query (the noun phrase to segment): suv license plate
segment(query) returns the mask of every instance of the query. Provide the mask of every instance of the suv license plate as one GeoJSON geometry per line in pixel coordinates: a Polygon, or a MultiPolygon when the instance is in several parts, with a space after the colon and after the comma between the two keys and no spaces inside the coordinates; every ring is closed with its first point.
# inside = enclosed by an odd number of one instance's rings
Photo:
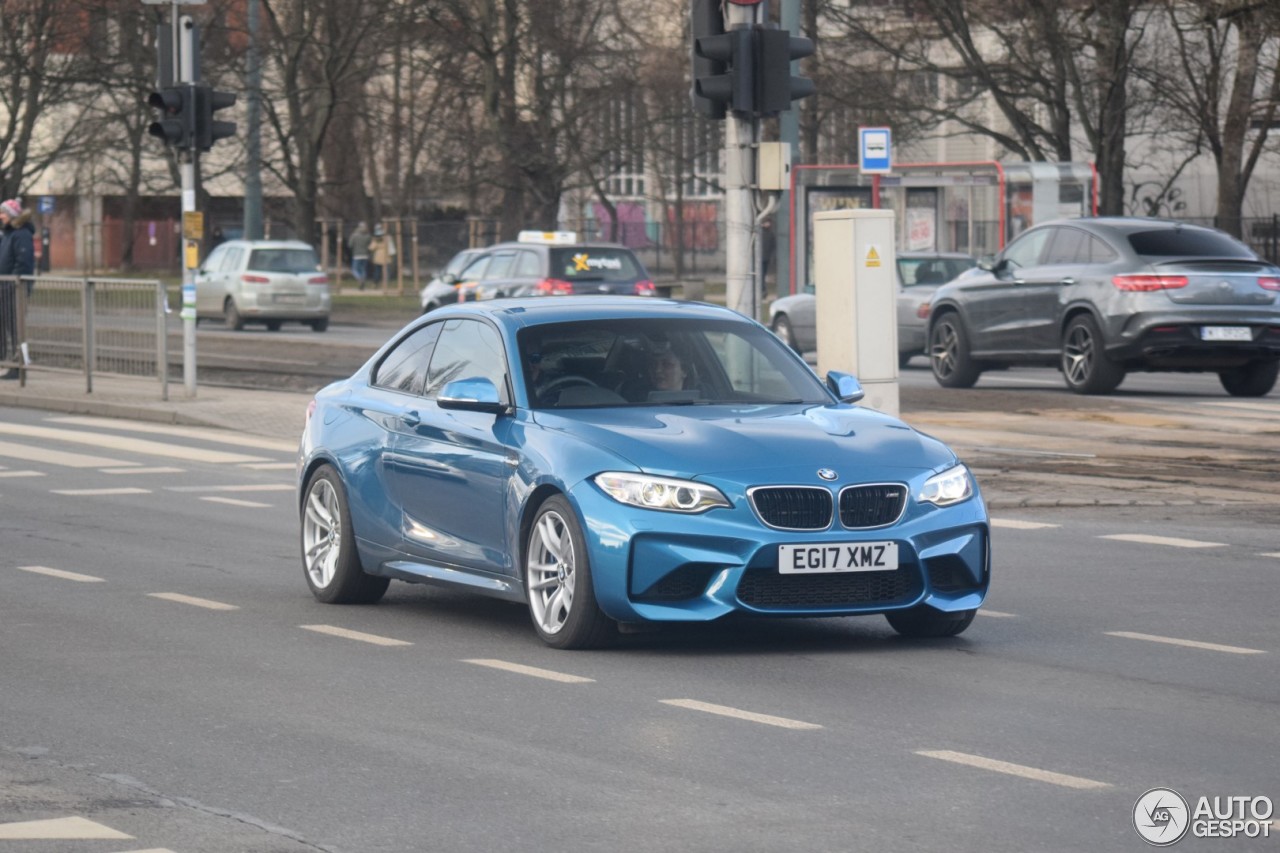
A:
{"type": "Polygon", "coordinates": [[[778,554],[778,571],[783,574],[806,574],[871,571],[889,571],[898,569],[898,550],[896,541],[882,542],[835,543],[807,545],[780,544],[778,554]]]}
{"type": "Polygon", "coordinates": [[[1212,326],[1204,326],[1201,331],[1203,341],[1252,341],[1252,331],[1250,327],[1212,326]]]}

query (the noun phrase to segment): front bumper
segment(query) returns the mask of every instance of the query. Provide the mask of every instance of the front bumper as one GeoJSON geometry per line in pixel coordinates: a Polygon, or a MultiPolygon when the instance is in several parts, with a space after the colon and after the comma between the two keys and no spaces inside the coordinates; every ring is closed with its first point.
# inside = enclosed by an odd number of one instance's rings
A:
{"type": "Polygon", "coordinates": [[[901,520],[892,526],[865,530],[831,529],[820,532],[797,532],[772,529],[762,524],[747,505],[715,510],[691,516],[621,506],[587,482],[570,494],[585,522],[584,532],[598,604],[609,617],[619,621],[709,621],[735,612],[777,617],[815,617],[881,613],[926,604],[945,612],[979,608],[988,589],[991,566],[989,524],[980,493],[955,506],[941,508],[912,501],[901,520]],[[791,575],[778,572],[778,545],[874,542],[897,542],[899,565],[898,570],[791,575]]]}

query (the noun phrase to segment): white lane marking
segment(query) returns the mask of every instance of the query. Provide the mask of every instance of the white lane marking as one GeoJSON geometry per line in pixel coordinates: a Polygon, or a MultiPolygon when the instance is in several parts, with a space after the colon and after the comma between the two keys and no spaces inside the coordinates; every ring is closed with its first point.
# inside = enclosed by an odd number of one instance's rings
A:
{"type": "Polygon", "coordinates": [[[131,836],[90,820],[80,817],[60,818],[0,824],[0,840],[133,840],[131,836]]]}
{"type": "Polygon", "coordinates": [[[255,470],[292,470],[296,469],[296,462],[271,462],[269,463],[241,463],[238,467],[255,470]]]}
{"type": "Polygon", "coordinates": [[[1118,631],[1120,632],[1103,632],[1108,636],[1153,642],[1191,648],[1237,654],[1266,654],[1265,650],[1263,650],[1188,640],[1134,632],[1118,631]]]}
{"type": "Polygon", "coordinates": [[[124,468],[118,468],[102,469],[102,473],[115,474],[155,474],[184,473],[186,469],[168,466],[156,466],[152,467],[124,468]]]}
{"type": "Polygon", "coordinates": [[[1274,403],[1257,402],[1211,401],[1200,401],[1197,405],[1206,406],[1210,406],[1251,410],[1272,414],[1277,414],[1277,409],[1274,403]]]}
{"type": "Polygon", "coordinates": [[[153,598],[186,604],[212,610],[226,611],[239,609],[237,606],[216,601],[174,593],[149,593],[148,596],[153,598]]]}
{"type": "Polygon", "coordinates": [[[136,494],[150,494],[152,490],[135,487],[116,487],[114,488],[74,489],[61,489],[49,490],[54,494],[69,496],[112,496],[136,494]]]}
{"type": "Polygon", "coordinates": [[[980,446],[974,449],[980,451],[1006,455],[1061,458],[1095,459],[1097,454],[1087,453],[1075,453],[1017,448],[980,446]]]}
{"type": "Polygon", "coordinates": [[[206,501],[219,503],[233,506],[249,508],[268,508],[272,506],[271,504],[217,496],[203,496],[199,499],[206,501]]]}
{"type": "Polygon", "coordinates": [[[144,850],[121,851],[121,853],[176,853],[168,848],[149,848],[144,850]]]}
{"type": "Polygon", "coordinates": [[[0,434],[39,438],[46,440],[88,444],[105,449],[118,450],[213,464],[229,464],[248,462],[271,461],[259,456],[196,448],[103,433],[87,432],[17,424],[0,423],[0,434]]]}
{"type": "Polygon", "coordinates": [[[495,659],[464,659],[463,662],[563,683],[593,683],[594,679],[519,664],[495,659]]]}
{"type": "Polygon", "coordinates": [[[978,610],[977,615],[998,618],[1017,618],[1016,614],[983,608],[978,610]]]}
{"type": "Polygon", "coordinates": [[[18,569],[22,571],[58,578],[80,582],[106,582],[103,578],[56,569],[42,566],[19,566],[18,569]]]}
{"type": "Polygon", "coordinates": [[[284,491],[291,492],[295,490],[295,486],[287,483],[274,483],[272,484],[250,484],[210,486],[166,486],[165,490],[179,492],[276,492],[284,491]]]}
{"type": "Polygon", "coordinates": [[[27,462],[36,462],[74,468],[99,468],[137,466],[138,463],[29,445],[0,441],[0,456],[20,459],[27,462]]]}
{"type": "Polygon", "coordinates": [[[1280,552],[1272,552],[1270,553],[1263,553],[1258,556],[1274,558],[1280,558],[1280,552]]]}
{"type": "Polygon", "coordinates": [[[1115,534],[1098,537],[1104,539],[1145,544],[1153,544],[1187,548],[1205,548],[1226,547],[1226,543],[1220,543],[1143,534],[1115,534]]]}
{"type": "Polygon", "coordinates": [[[969,766],[1080,790],[1102,789],[1113,787],[1108,783],[1007,762],[976,755],[946,750],[919,750],[914,754],[969,766]]]}
{"type": "Polygon", "coordinates": [[[318,633],[384,646],[411,646],[413,643],[361,632],[353,631],[329,625],[301,625],[300,628],[318,633]]]}
{"type": "Polygon", "coordinates": [[[1029,530],[1053,528],[1058,528],[1062,525],[1055,524],[1027,521],[1015,519],[992,518],[990,521],[992,527],[1025,530],[1029,530]]]}
{"type": "MultiPolygon", "coordinates": [[[[48,422],[82,426],[118,429],[124,431],[192,438],[235,446],[292,453],[297,451],[299,443],[245,434],[227,430],[136,422],[88,416],[63,416],[44,419],[48,422]]],[[[300,412],[300,427],[304,413],[300,412]]]]}
{"type": "Polygon", "coordinates": [[[665,704],[748,721],[790,729],[801,730],[811,730],[822,729],[821,725],[780,717],[756,713],[721,705],[707,703],[690,699],[658,700],[665,704]]]}
{"type": "Polygon", "coordinates": [[[20,478],[45,476],[44,472],[29,470],[5,470],[0,472],[0,478],[20,478]]]}

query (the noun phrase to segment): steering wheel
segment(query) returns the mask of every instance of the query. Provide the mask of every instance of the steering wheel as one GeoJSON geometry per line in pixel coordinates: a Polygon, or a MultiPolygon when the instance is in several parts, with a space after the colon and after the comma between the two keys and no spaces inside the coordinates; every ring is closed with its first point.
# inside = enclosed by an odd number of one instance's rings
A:
{"type": "Polygon", "coordinates": [[[577,375],[565,375],[553,379],[544,386],[539,389],[538,396],[543,397],[567,387],[580,386],[595,387],[599,387],[597,383],[585,377],[577,375]]]}

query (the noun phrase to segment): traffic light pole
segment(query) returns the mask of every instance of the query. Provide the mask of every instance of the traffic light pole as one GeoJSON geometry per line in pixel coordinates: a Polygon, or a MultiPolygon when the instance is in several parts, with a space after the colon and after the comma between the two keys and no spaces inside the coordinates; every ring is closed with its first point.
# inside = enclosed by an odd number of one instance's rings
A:
{"type": "MultiPolygon", "coordinates": [[[[195,271],[199,256],[199,241],[191,238],[186,227],[187,214],[196,212],[196,162],[197,152],[194,145],[178,152],[180,171],[183,220],[183,241],[182,262],[183,272],[181,317],[183,325],[183,373],[185,390],[188,397],[196,397],[196,300],[195,271]]],[[[196,50],[194,20],[189,16],[177,17],[177,4],[174,5],[174,17],[179,20],[179,83],[184,84],[197,84],[195,65],[196,50]]]]}
{"type": "MultiPolygon", "coordinates": [[[[753,265],[752,239],[755,227],[752,199],[752,187],[754,183],[754,149],[758,117],[729,110],[725,120],[725,193],[724,197],[726,233],[726,306],[754,319],[759,319],[757,314],[753,265]]],[[[726,3],[725,26],[727,30],[738,24],[749,25],[755,24],[758,6],[726,3]]]]}

